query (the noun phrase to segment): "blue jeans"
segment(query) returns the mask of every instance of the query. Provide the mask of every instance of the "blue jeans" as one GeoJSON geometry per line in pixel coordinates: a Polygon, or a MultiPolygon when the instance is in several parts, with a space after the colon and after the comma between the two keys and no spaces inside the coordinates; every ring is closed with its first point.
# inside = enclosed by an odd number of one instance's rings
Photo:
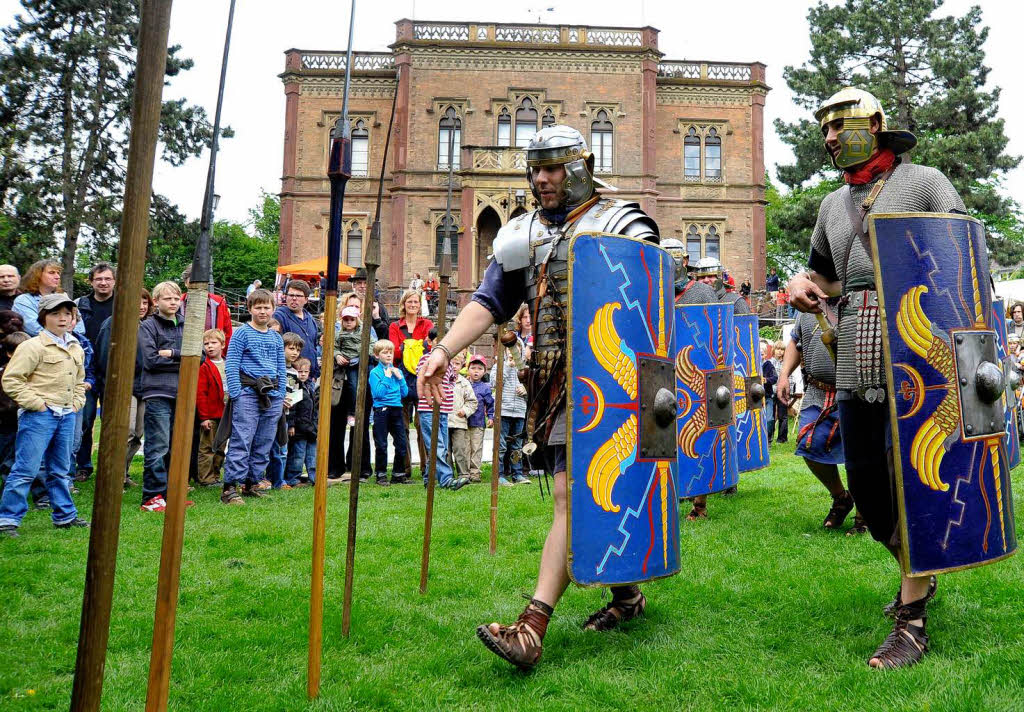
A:
{"type": "Polygon", "coordinates": [[[525,417],[519,417],[501,416],[501,431],[499,445],[499,451],[500,475],[508,478],[510,470],[513,477],[522,476],[522,460],[521,455],[516,455],[513,459],[512,454],[522,451],[525,425],[525,417]]]}
{"type": "MultiPolygon", "coordinates": [[[[72,477],[76,474],[77,466],[77,454],[83,440],[83,414],[84,408],[76,413],[76,422],[69,460],[69,473],[72,477]]],[[[91,451],[91,441],[90,443],[90,453],[91,451]]]]}
{"type": "Polygon", "coordinates": [[[154,397],[145,400],[144,427],[144,457],[142,503],[156,496],[166,497],[168,482],[168,472],[169,454],[175,410],[175,401],[168,398],[154,397]]]}
{"type": "Polygon", "coordinates": [[[316,441],[311,441],[299,438],[289,440],[286,481],[291,487],[298,483],[304,466],[308,474],[309,481],[315,484],[316,470],[316,441]]]}
{"type": "Polygon", "coordinates": [[[17,436],[15,461],[5,487],[0,506],[0,524],[18,526],[27,511],[26,497],[33,482],[39,474],[41,464],[45,466],[46,478],[46,488],[50,496],[52,521],[56,524],[64,524],[76,518],[78,513],[70,493],[68,466],[71,459],[71,448],[76,418],[74,413],[58,416],[48,409],[40,412],[26,411],[20,416],[17,436]]]}
{"type": "Polygon", "coordinates": [[[270,407],[261,411],[258,395],[250,388],[244,388],[238,397],[234,398],[232,404],[232,428],[223,471],[224,485],[256,484],[268,466],[271,451],[276,437],[278,422],[282,415],[282,398],[276,397],[272,399],[270,407]]]}
{"type": "MultiPolygon", "coordinates": [[[[448,414],[442,412],[439,416],[438,444],[437,449],[437,483],[442,487],[447,487],[453,481],[453,471],[448,462],[448,428],[447,424],[448,414]]],[[[429,461],[431,449],[432,419],[433,414],[431,409],[418,410],[419,419],[418,434],[423,440],[427,461],[422,463],[423,481],[427,482],[429,475],[429,461]]]]}
{"type": "Polygon", "coordinates": [[[265,474],[267,479],[271,484],[274,489],[280,489],[285,483],[286,479],[285,475],[288,461],[288,445],[281,445],[277,442],[275,433],[275,438],[272,444],[269,457],[269,462],[265,474]]]}
{"type": "Polygon", "coordinates": [[[92,456],[93,442],[93,428],[97,414],[98,399],[95,391],[91,389],[86,392],[86,403],[80,412],[81,420],[80,437],[74,448],[76,460],[76,465],[72,470],[84,471],[91,474],[93,470],[92,456]]]}

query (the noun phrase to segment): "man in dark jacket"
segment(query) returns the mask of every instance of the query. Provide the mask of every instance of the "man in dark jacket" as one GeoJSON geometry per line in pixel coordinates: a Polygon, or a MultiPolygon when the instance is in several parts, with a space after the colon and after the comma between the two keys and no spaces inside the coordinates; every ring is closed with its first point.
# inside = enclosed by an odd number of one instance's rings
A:
{"type": "MultiPolygon", "coordinates": [[[[92,292],[76,300],[88,341],[95,347],[103,323],[112,315],[114,290],[116,279],[115,269],[109,262],[99,262],[90,269],[89,276],[92,292]]],[[[82,434],[76,456],[75,481],[86,481],[92,474],[93,428],[100,399],[100,391],[93,386],[86,394],[86,402],[82,412],[82,434]]]]}
{"type": "Polygon", "coordinates": [[[317,357],[317,349],[320,338],[320,327],[317,318],[306,310],[310,292],[309,285],[301,280],[292,280],[286,287],[286,306],[278,307],[275,311],[273,316],[281,325],[282,335],[289,332],[298,334],[304,342],[300,357],[309,359],[311,363],[311,376],[314,380],[320,377],[320,368],[317,357]]]}

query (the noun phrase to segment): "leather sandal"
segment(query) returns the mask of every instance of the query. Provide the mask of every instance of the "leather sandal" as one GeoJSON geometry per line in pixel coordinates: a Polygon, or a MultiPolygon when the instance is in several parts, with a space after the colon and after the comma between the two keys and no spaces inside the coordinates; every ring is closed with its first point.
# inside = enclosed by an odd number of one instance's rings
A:
{"type": "Polygon", "coordinates": [[[477,636],[489,650],[508,662],[523,670],[530,670],[540,661],[543,648],[542,643],[553,609],[542,602],[532,599],[514,624],[507,626],[496,623],[478,626],[476,630],[477,636]]]}
{"type": "Polygon", "coordinates": [[[584,622],[583,629],[588,630],[602,632],[614,629],[621,623],[631,620],[643,614],[646,607],[646,599],[637,585],[614,590],[612,600],[606,605],[594,613],[584,622]],[[619,591],[623,591],[626,595],[621,595],[619,591]]]}
{"type": "Polygon", "coordinates": [[[928,636],[925,631],[927,620],[926,604],[927,596],[909,604],[900,605],[896,610],[894,628],[868,661],[870,666],[879,669],[891,669],[913,665],[920,661],[928,650],[928,636]],[[918,619],[922,621],[921,625],[916,625],[909,622],[918,619]],[[880,661],[878,665],[870,665],[873,659],[880,661]]]}
{"type": "Polygon", "coordinates": [[[823,522],[823,528],[830,530],[838,529],[843,523],[854,507],[854,501],[852,496],[849,492],[845,492],[844,494],[838,497],[834,497],[832,506],[823,522]]]}
{"type": "Polygon", "coordinates": [[[708,517],[706,504],[699,504],[695,502],[690,512],[686,517],[686,521],[694,521],[698,519],[705,519],[708,517]]]}
{"type": "MultiPolygon", "coordinates": [[[[898,608],[902,606],[901,589],[899,589],[894,599],[883,608],[883,614],[890,619],[894,617],[898,608]]],[[[935,597],[937,590],[937,577],[933,575],[930,578],[929,587],[927,592],[923,599],[919,599],[926,604],[935,597]]]]}
{"type": "Polygon", "coordinates": [[[855,516],[853,526],[846,532],[846,536],[856,536],[870,532],[869,531],[866,521],[858,512],[855,516]]]}

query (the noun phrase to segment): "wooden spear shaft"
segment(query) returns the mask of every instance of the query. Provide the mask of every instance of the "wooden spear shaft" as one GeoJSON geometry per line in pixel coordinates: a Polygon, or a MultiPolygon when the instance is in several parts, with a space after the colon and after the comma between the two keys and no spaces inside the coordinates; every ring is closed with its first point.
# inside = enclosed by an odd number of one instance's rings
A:
{"type": "Polygon", "coordinates": [[[338,273],[340,259],[345,188],[352,172],[351,130],[347,114],[351,73],[355,4],[352,0],[351,9],[342,112],[332,129],[328,173],[331,188],[330,201],[330,218],[327,253],[326,291],[324,309],[323,353],[329,356],[322,360],[321,366],[316,468],[318,473],[314,490],[314,505],[307,680],[307,695],[311,700],[319,695],[322,660],[324,571],[326,532],[327,478],[329,463],[331,402],[330,394],[334,371],[333,349],[335,337],[338,273]]]}
{"type": "Polygon", "coordinates": [[[490,542],[489,553],[493,556],[496,552],[498,495],[499,485],[498,479],[501,467],[500,456],[501,413],[504,361],[504,349],[501,339],[503,328],[497,324],[495,336],[495,360],[496,368],[494,404],[494,413],[492,431],[492,474],[490,484],[491,493],[490,514],[490,542]]]}
{"type": "Polygon", "coordinates": [[[133,96],[130,139],[118,258],[118,277],[114,304],[111,342],[104,398],[103,427],[101,436],[77,654],[70,709],[76,712],[91,712],[100,709],[109,631],[118,541],[138,328],[138,310],[149,229],[149,211],[167,55],[167,46],[172,0],[144,0],[141,5],[135,87],[133,96]]]}

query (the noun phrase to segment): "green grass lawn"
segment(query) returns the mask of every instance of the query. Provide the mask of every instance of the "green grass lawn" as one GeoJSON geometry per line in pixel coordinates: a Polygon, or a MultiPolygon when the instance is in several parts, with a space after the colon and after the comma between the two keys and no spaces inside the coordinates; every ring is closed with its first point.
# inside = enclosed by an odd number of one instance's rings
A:
{"type": "MultiPolygon", "coordinates": [[[[487,651],[473,635],[476,624],[515,619],[532,589],[550,514],[550,500],[540,501],[536,485],[500,489],[498,555],[487,554],[489,486],[437,492],[429,592],[417,593],[425,491],[418,487],[362,488],[352,633],[347,641],[340,634],[347,487],[329,489],[323,684],[320,700],[309,703],[305,691],[313,491],[300,489],[234,509],[219,505],[216,490],[196,491],[187,517],[170,707],[176,710],[531,710],[535,709],[708,710],[757,709],[830,710],[1024,710],[1024,557],[943,577],[931,612],[932,651],[921,665],[901,671],[873,672],[865,661],[891,628],[880,609],[896,592],[896,566],[887,553],[867,537],[849,538],[819,528],[830,500],[787,445],[774,447],[772,468],[742,478],[738,497],[710,499],[710,520],[682,526],[683,574],[647,586],[648,614],[623,630],[603,634],[582,632],[580,623],[603,602],[601,591],[570,588],[549,627],[542,664],[531,674],[520,673],[487,651]]],[[[88,538],[86,532],[56,532],[44,513],[29,512],[19,540],[0,539],[0,710],[66,710],[70,698],[88,538]]],[[[145,694],[163,516],[139,512],[139,488],[125,494],[103,708],[107,710],[142,710],[145,694]]],[[[92,508],[91,481],[77,498],[86,517],[92,508]]],[[[1022,512],[1020,482],[1016,485],[1017,512],[1022,512]]]]}

